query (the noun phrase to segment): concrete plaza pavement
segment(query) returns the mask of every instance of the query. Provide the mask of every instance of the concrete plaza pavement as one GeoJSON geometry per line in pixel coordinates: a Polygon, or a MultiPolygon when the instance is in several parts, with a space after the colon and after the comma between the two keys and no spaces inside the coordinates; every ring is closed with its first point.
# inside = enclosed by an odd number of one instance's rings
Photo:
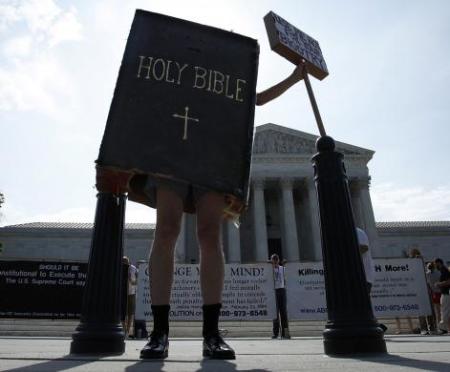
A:
{"type": "Polygon", "coordinates": [[[169,358],[163,361],[139,361],[139,352],[145,341],[126,340],[126,353],[113,356],[81,356],[68,354],[71,340],[67,338],[46,338],[0,337],[0,371],[28,372],[47,371],[53,372],[60,371],[105,371],[109,372],[122,371],[163,371],[170,372],[203,371],[222,372],[243,371],[247,372],[266,371],[376,371],[412,371],[416,370],[437,371],[450,371],[450,336],[386,336],[389,355],[360,355],[352,357],[329,357],[324,355],[322,339],[318,337],[293,338],[292,340],[273,340],[262,338],[232,338],[226,339],[237,352],[237,360],[230,361],[208,360],[201,356],[201,338],[177,338],[171,340],[169,358]]]}

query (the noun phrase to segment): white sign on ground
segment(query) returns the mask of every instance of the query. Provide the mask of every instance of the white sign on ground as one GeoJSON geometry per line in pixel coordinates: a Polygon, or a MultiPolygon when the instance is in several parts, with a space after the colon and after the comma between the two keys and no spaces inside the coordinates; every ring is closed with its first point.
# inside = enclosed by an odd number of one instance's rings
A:
{"type": "MultiPolygon", "coordinates": [[[[221,320],[257,320],[272,319],[275,315],[275,302],[273,284],[273,276],[270,264],[226,264],[225,269],[225,276],[221,315],[221,320]]],[[[200,320],[202,316],[202,300],[200,286],[199,266],[192,264],[176,264],[174,272],[174,282],[172,287],[170,320],[200,320]]],[[[151,320],[150,293],[147,263],[138,263],[139,268],[136,307],[136,320],[151,320]]]]}
{"type": "MultiPolygon", "coordinates": [[[[422,259],[398,258],[389,258],[385,259],[374,259],[375,279],[371,293],[371,299],[375,317],[380,318],[386,318],[410,316],[423,316],[430,315],[432,310],[427,288],[423,263],[422,259]]],[[[324,276],[322,262],[313,262],[311,263],[290,263],[286,265],[287,301],[289,319],[304,320],[323,320],[327,319],[324,276]]]]}

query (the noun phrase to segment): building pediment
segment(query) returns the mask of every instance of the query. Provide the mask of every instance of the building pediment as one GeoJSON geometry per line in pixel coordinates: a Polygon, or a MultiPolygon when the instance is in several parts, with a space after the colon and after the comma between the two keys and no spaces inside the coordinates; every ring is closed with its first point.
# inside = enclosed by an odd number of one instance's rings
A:
{"type": "MultiPolygon", "coordinates": [[[[266,124],[256,127],[256,131],[253,146],[253,155],[274,154],[287,155],[306,155],[310,156],[316,152],[315,147],[315,143],[318,137],[312,134],[273,124],[266,124]]],[[[344,143],[336,141],[336,147],[338,151],[351,156],[358,156],[371,158],[374,153],[373,151],[344,143]]]]}

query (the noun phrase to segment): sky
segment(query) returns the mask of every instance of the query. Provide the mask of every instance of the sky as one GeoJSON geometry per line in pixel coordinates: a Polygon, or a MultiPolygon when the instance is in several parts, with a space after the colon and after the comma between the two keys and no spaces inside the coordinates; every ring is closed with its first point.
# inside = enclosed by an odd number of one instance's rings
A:
{"type": "MultiPolygon", "coordinates": [[[[270,50],[263,19],[270,9],[319,41],[330,75],[322,81],[311,79],[316,97],[327,132],[337,140],[376,151],[369,165],[372,201],[377,221],[433,220],[450,220],[450,1],[442,0],[417,1],[413,0],[314,0],[179,1],[95,0],[66,1],[48,0],[0,1],[0,190],[6,197],[1,209],[0,226],[30,222],[93,222],[96,200],[94,161],[97,157],[125,45],[135,9],[145,9],[232,31],[257,39],[261,49],[257,90],[262,90],[286,77],[295,68],[290,62],[270,50]]],[[[302,81],[272,103],[257,108],[255,125],[273,123],[315,134],[319,134],[302,81]]],[[[155,210],[128,202],[125,222],[155,222],[155,210]]]]}

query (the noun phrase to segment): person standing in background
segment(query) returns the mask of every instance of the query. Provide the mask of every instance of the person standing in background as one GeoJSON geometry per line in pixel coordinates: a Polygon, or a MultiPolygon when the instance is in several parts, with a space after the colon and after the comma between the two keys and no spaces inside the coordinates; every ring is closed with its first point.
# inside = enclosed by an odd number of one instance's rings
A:
{"type": "Polygon", "coordinates": [[[134,265],[131,264],[129,259],[127,256],[123,256],[122,287],[122,300],[121,309],[122,317],[121,315],[122,324],[124,331],[126,337],[130,335],[131,327],[134,316],[136,299],[137,269],[134,265]]]}
{"type": "MultiPolygon", "coordinates": [[[[374,278],[375,274],[374,265],[370,249],[369,239],[365,231],[358,227],[356,229],[359,248],[362,262],[365,274],[366,284],[367,290],[370,298],[371,290],[374,282],[374,278]]],[[[385,332],[388,328],[383,324],[378,322],[378,326],[385,332]]]]}
{"type": "MultiPolygon", "coordinates": [[[[145,182],[145,192],[150,206],[156,208],[157,214],[154,238],[149,259],[149,273],[151,308],[153,316],[153,330],[147,343],[140,352],[140,359],[163,359],[168,357],[169,345],[169,324],[170,300],[173,281],[173,272],[176,242],[180,233],[183,212],[196,214],[200,264],[200,282],[202,298],[203,327],[202,331],[203,341],[202,356],[214,359],[235,359],[235,350],[225,342],[219,329],[219,320],[221,313],[224,278],[224,257],[221,238],[221,225],[226,218],[239,216],[240,211],[237,204],[223,193],[209,188],[155,175],[148,175],[145,182]]],[[[256,95],[256,105],[263,105],[276,98],[304,77],[304,65],[300,64],[286,79],[256,95]]],[[[218,143],[204,143],[208,146],[218,147],[218,143]]],[[[166,147],[167,154],[171,153],[172,148],[166,147]]]]}
{"type": "MultiPolygon", "coordinates": [[[[128,288],[127,305],[126,322],[125,320],[126,328],[126,335],[130,335],[131,331],[132,324],[134,323],[134,318],[136,303],[137,278],[138,273],[138,269],[134,265],[130,263],[128,271],[128,288]]],[[[134,326],[133,329],[134,332],[134,326]]]]}
{"type": "Polygon", "coordinates": [[[271,258],[271,262],[273,267],[273,272],[275,293],[276,299],[276,317],[273,321],[273,333],[272,338],[276,339],[281,332],[281,339],[290,339],[287,311],[286,289],[285,282],[285,267],[280,264],[279,256],[276,254],[272,254],[271,258]]]}
{"type": "Polygon", "coordinates": [[[357,227],[357,235],[360,253],[365,273],[366,283],[367,288],[369,295],[370,295],[374,280],[374,267],[373,260],[371,254],[368,236],[361,228],[357,227]]]}

